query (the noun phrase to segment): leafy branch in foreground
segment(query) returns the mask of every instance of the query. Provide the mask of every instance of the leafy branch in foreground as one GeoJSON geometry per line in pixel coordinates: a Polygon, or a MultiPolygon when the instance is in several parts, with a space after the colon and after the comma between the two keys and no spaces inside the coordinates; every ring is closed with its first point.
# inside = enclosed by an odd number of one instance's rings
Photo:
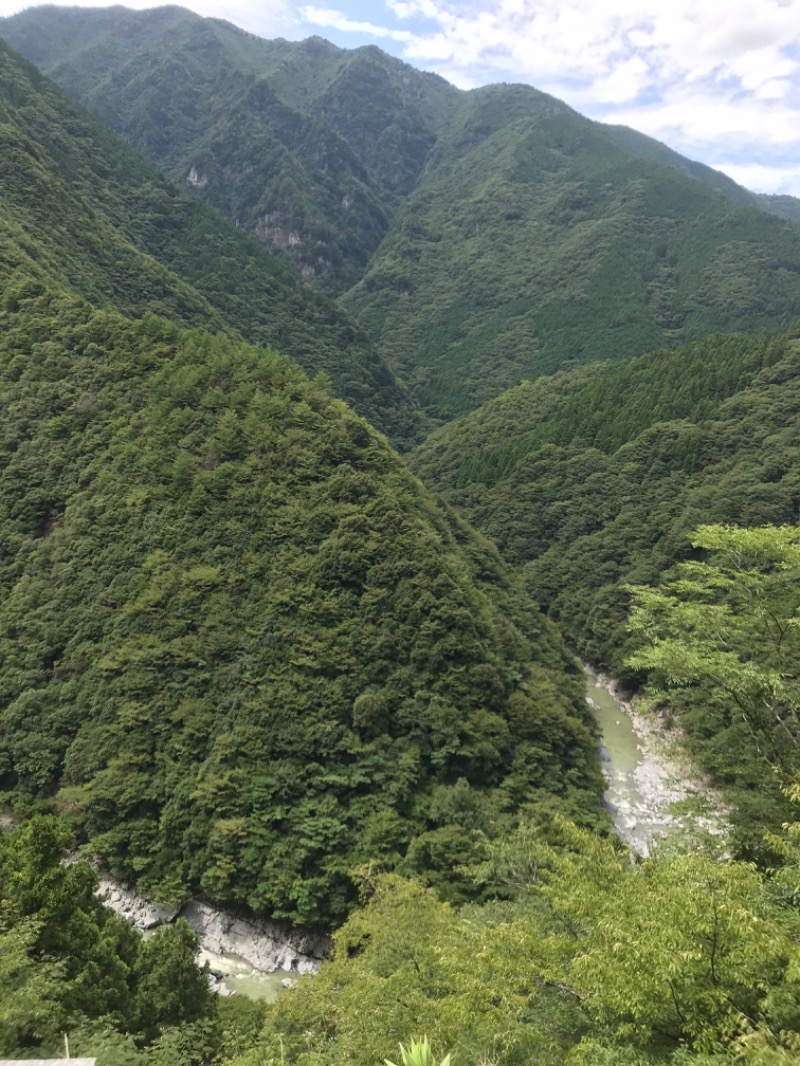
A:
{"type": "Polygon", "coordinates": [[[627,665],[651,672],[650,705],[701,700],[725,725],[742,724],[757,752],[782,776],[794,768],[800,739],[800,616],[800,529],[789,527],[742,528],[711,525],[700,527],[690,540],[693,546],[711,554],[706,560],[685,562],[674,569],[675,576],[657,589],[634,587],[630,630],[643,641],[640,650],[630,657],[627,665]]]}
{"type": "MultiPolygon", "coordinates": [[[[437,1066],[437,1062],[432,1050],[427,1035],[421,1040],[412,1040],[407,1048],[400,1043],[401,1061],[402,1066],[437,1066]]],[[[451,1057],[449,1052],[441,1061],[438,1066],[450,1066],[451,1057]]],[[[389,1059],[385,1060],[385,1066],[398,1066],[389,1059]]]]}

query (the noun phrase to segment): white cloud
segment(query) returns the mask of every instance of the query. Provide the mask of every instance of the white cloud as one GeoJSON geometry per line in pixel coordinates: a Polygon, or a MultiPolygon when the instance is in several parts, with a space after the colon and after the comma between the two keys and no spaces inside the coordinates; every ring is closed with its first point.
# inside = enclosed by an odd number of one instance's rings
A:
{"type": "Polygon", "coordinates": [[[345,16],[342,12],[332,9],[305,6],[299,9],[299,13],[302,20],[319,27],[333,29],[343,32],[351,32],[403,42],[412,41],[414,36],[410,31],[395,30],[379,26],[370,22],[353,20],[345,16]]]}
{"type": "Polygon", "coordinates": [[[784,166],[770,166],[757,163],[733,163],[721,162],[716,164],[717,169],[722,170],[741,185],[758,191],[770,193],[789,193],[795,195],[800,187],[800,163],[784,166]]]}
{"type": "Polygon", "coordinates": [[[493,80],[523,80],[558,96],[596,118],[628,124],[703,160],[744,155],[757,188],[796,181],[794,168],[774,169],[765,159],[776,152],[800,157],[800,87],[797,80],[800,49],[800,0],[683,0],[614,0],[602,4],[595,0],[385,0],[386,15],[415,27],[404,40],[397,30],[385,31],[403,42],[402,56],[413,63],[436,71],[463,88],[493,80]]]}

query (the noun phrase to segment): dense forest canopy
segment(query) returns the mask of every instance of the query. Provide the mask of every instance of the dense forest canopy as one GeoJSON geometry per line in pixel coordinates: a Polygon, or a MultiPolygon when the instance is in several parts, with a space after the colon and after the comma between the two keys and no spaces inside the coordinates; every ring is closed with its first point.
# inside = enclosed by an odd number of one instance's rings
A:
{"type": "Polygon", "coordinates": [[[525,1066],[787,1066],[800,1058],[800,673],[800,458],[798,454],[800,230],[759,210],[795,218],[792,198],[768,202],[633,131],[600,127],[532,88],[506,85],[466,94],[368,48],[347,54],[323,41],[267,42],[172,7],[144,13],[47,9],[1,21],[0,29],[195,195],[185,195],[0,43],[0,945],[0,1055],[57,1057],[68,1032],[73,1053],[113,1066],[525,1066]],[[597,736],[578,663],[565,649],[556,622],[574,649],[642,691],[644,706],[680,725],[695,756],[727,788],[733,833],[723,842],[669,840],[645,860],[625,850],[602,808],[597,736]],[[197,894],[230,910],[335,928],[333,959],[271,1006],[212,996],[190,927],[179,921],[144,940],[96,898],[97,874],[76,852],[92,856],[161,901],[197,894]],[[449,418],[530,377],[434,433],[403,462],[375,426],[404,448],[419,441],[427,422],[383,356],[436,419],[449,418]],[[358,313],[384,354],[324,290],[358,313]]]}
{"type": "Polygon", "coordinates": [[[0,23],[2,35],[107,125],[168,174],[267,244],[325,291],[340,293],[358,281],[389,227],[398,207],[417,182],[458,91],[437,76],[423,74],[371,47],[347,52],[317,37],[301,42],[261,39],[218,19],[204,19],[172,5],[138,13],[121,7],[97,10],[47,7],[0,23]]]}
{"type": "Polygon", "coordinates": [[[358,862],[377,858],[393,866],[412,848],[420,867],[450,869],[453,849],[469,852],[469,838],[449,816],[448,792],[461,789],[502,813],[559,793],[573,810],[591,816],[600,779],[580,686],[549,623],[526,608],[491,547],[443,513],[378,435],[285,358],[220,336],[185,332],[152,316],[136,324],[20,278],[6,287],[2,323],[2,395],[6,439],[2,491],[2,784],[25,806],[53,794],[114,870],[167,897],[201,889],[207,897],[306,922],[338,918],[348,905],[347,871],[358,862]]]}
{"type": "Polygon", "coordinates": [[[431,417],[447,421],[527,378],[599,359],[615,359],[684,343],[718,331],[786,328],[800,313],[800,229],[763,209],[792,218],[791,205],[755,196],[720,174],[630,130],[594,123],[552,97],[525,85],[495,85],[464,93],[369,46],[347,52],[315,37],[303,42],[268,41],[173,6],[146,12],[42,7],[0,21],[0,33],[170,176],[263,241],[322,289],[335,294],[368,332],[377,349],[431,417]]]}
{"type": "Polygon", "coordinates": [[[0,205],[3,241],[13,240],[17,248],[5,250],[4,259],[14,264],[22,252],[62,284],[90,300],[95,306],[112,307],[136,318],[149,310],[179,323],[242,334],[250,342],[275,346],[297,360],[309,373],[326,372],[337,392],[400,444],[419,434],[419,417],[407,396],[361,330],[321,294],[312,291],[265,248],[188,195],[179,193],[151,166],[93,120],[31,66],[0,42],[0,205]]]}
{"type": "MultiPolygon", "coordinates": [[[[800,395],[800,348],[794,332],[780,337],[719,336],[687,347],[616,363],[605,363],[521,385],[473,413],[436,432],[412,455],[415,470],[499,544],[506,559],[518,567],[532,596],[554,617],[571,643],[591,661],[638,685],[644,675],[625,664],[632,646],[625,629],[631,602],[628,585],[655,584],[675,563],[693,556],[689,535],[702,522],[796,524],[800,508],[800,457],[796,413],[800,395]]],[[[736,801],[750,832],[759,838],[765,815],[763,799],[779,789],[735,728],[726,742],[718,720],[701,715],[693,720],[696,744],[716,774],[736,789],[736,801]]],[[[773,823],[782,819],[780,804],[769,817],[773,823]]]]}

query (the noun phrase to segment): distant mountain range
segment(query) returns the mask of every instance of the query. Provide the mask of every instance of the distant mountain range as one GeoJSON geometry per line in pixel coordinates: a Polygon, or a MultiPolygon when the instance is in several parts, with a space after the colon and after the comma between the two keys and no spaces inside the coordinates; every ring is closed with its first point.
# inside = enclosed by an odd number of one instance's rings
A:
{"type": "Polygon", "coordinates": [[[554,98],[525,86],[495,86],[464,93],[369,46],[348,53],[316,37],[300,43],[263,40],[216,19],[204,19],[174,6],[143,12],[37,7],[0,22],[0,33],[108,125],[177,181],[269,246],[316,286],[336,296],[366,329],[379,351],[431,417],[444,420],[478,405],[520,380],[598,359],[617,358],[693,340],[717,331],[783,328],[800,315],[800,230],[781,221],[798,217],[793,198],[756,196],[721,174],[631,130],[591,122],[554,98]]]}
{"type": "Polygon", "coordinates": [[[331,395],[329,381],[397,436],[419,425],[412,407],[359,328],[252,239],[171,184],[21,58],[0,42],[0,515],[0,795],[23,813],[38,804],[61,813],[117,873],[168,899],[196,891],[221,902],[300,921],[330,924],[342,916],[353,898],[350,870],[375,857],[453,887],[453,866],[474,856],[475,834],[460,827],[456,807],[466,797],[486,826],[502,826],[522,804],[552,806],[595,823],[601,780],[580,678],[554,627],[532,606],[492,546],[435,501],[373,427],[331,395]],[[277,345],[319,376],[309,378],[277,345]]]}

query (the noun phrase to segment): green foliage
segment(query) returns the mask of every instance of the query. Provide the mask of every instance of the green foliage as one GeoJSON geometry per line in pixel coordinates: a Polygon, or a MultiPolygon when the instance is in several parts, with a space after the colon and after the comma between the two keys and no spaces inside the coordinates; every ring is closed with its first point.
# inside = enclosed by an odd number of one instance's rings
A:
{"type": "MultiPolygon", "coordinates": [[[[39,816],[0,840],[0,1052],[11,1057],[51,1052],[60,1046],[64,1030],[73,1036],[73,1053],[101,1048],[104,1060],[116,1066],[140,1061],[139,1048],[147,1047],[160,1057],[179,1031],[188,1031],[192,1025],[204,1027],[204,1040],[193,1061],[209,1063],[220,1040],[213,996],[209,989],[206,971],[196,966],[197,939],[185,924],[160,930],[146,941],[96,898],[97,876],[85,862],[65,862],[64,846],[72,841],[67,827],[52,818],[39,816]]],[[[185,1055],[179,1056],[181,1063],[192,1061],[185,1055]]]]}
{"type": "Polygon", "coordinates": [[[465,96],[433,151],[426,177],[409,197],[361,281],[343,298],[425,409],[438,418],[452,419],[525,379],[598,360],[617,359],[696,340],[720,330],[756,331],[784,327],[800,314],[795,280],[800,259],[800,229],[751,207],[733,203],[703,183],[668,166],[629,154],[608,132],[549,97],[521,86],[492,86],[465,96]]]}
{"type": "Polygon", "coordinates": [[[143,14],[130,11],[65,12],[56,10],[0,23],[7,39],[106,124],[181,184],[269,246],[322,289],[339,294],[359,280],[388,229],[399,203],[414,187],[423,170],[446,107],[458,99],[458,91],[438,77],[417,71],[370,47],[347,53],[316,37],[302,42],[266,41],[219,20],[202,19],[173,7],[143,14]]]}
{"type": "Polygon", "coordinates": [[[22,1046],[55,1036],[61,1013],[58,1008],[60,968],[56,963],[36,963],[34,956],[38,930],[35,922],[18,920],[12,922],[8,914],[8,903],[3,892],[0,916],[0,1053],[10,1057],[22,1046]]]}
{"type": "MultiPolygon", "coordinates": [[[[793,334],[780,338],[722,337],[616,364],[605,363],[521,385],[463,419],[436,432],[412,457],[414,468],[483,531],[494,538],[508,560],[519,567],[530,590],[585,658],[636,685],[644,681],[647,664],[625,665],[634,645],[626,627],[630,606],[629,586],[656,585],[677,561],[699,561],[702,546],[693,547],[688,536],[704,521],[747,526],[796,523],[800,450],[796,410],[800,397],[800,349],[793,334]]],[[[742,716],[723,705],[729,697],[705,684],[683,722],[705,766],[732,791],[748,852],[759,853],[763,826],[777,827],[786,817],[777,779],[765,771],[742,716]]],[[[778,567],[767,580],[783,587],[779,618],[790,618],[796,579],[778,567]]],[[[750,613],[728,620],[742,627],[740,645],[765,649],[750,613]]],[[[732,602],[746,604],[754,582],[740,571],[729,573],[732,602]]],[[[688,625],[700,637],[695,605],[673,619],[676,639],[686,639],[688,625]]],[[[751,664],[755,679],[775,665],[769,656],[751,664]]],[[[790,626],[784,643],[788,662],[794,651],[794,629],[790,626]]],[[[787,736],[782,724],[785,752],[796,745],[787,736]]],[[[714,632],[711,616],[701,623],[714,632]]]]}
{"type": "MultiPolygon", "coordinates": [[[[632,668],[647,671],[649,702],[654,706],[665,704],[678,711],[690,731],[706,738],[707,759],[722,781],[743,769],[756,784],[761,777],[772,790],[796,770],[800,743],[800,679],[798,675],[798,608],[800,604],[800,534],[796,527],[763,527],[748,529],[726,526],[703,526],[691,538],[692,546],[706,553],[706,558],[679,564],[659,588],[634,588],[630,628],[639,647],[628,659],[632,668]]],[[[758,838],[749,845],[758,849],[758,838]]]]}
{"type": "Polygon", "coordinates": [[[0,567],[1,744],[0,787],[13,792],[21,810],[44,798],[65,814],[116,872],[162,898],[200,891],[208,898],[301,922],[326,923],[344,914],[352,896],[348,871],[368,859],[395,865],[407,852],[415,870],[447,886],[453,861],[471,861],[480,842],[463,811],[475,789],[474,810],[509,812],[554,794],[592,820],[602,782],[581,689],[551,627],[529,607],[491,549],[440,509],[376,433],[282,356],[153,319],[135,323],[57,295],[19,293],[1,318],[0,385],[8,444],[0,481],[3,549],[0,567]],[[435,786],[456,786],[452,803],[435,786]]]}
{"type": "MultiPolygon", "coordinates": [[[[797,207],[757,197],[714,170],[698,165],[639,133],[589,121],[559,101],[527,86],[489,86],[465,94],[370,47],[345,52],[317,38],[304,42],[264,41],[226,24],[170,8],[147,12],[46,9],[22,12],[0,24],[11,42],[172,177],[272,248],[318,286],[340,295],[430,416],[449,420],[526,379],[595,360],[624,357],[701,338],[716,331],[783,328],[799,315],[800,229],[766,212],[794,215],[797,207]]],[[[364,395],[342,391],[366,415],[364,395]]],[[[289,351],[281,336],[269,341],[289,351]]]]}
{"type": "MultiPolygon", "coordinates": [[[[430,1046],[427,1036],[419,1041],[413,1039],[407,1048],[400,1043],[401,1058],[402,1066],[437,1066],[437,1061],[430,1046]]],[[[447,1054],[439,1063],[438,1066],[450,1066],[451,1055],[447,1054]]],[[[386,1066],[397,1066],[389,1060],[385,1060],[386,1066]]]]}
{"type": "Polygon", "coordinates": [[[365,882],[365,903],[337,934],[335,955],[316,978],[303,981],[269,1008],[261,1046],[242,1062],[365,1065],[388,1057],[403,1033],[425,1030],[434,1048],[452,1048],[460,1061],[574,1066],[785,1062],[800,1038],[798,999],[797,912],[752,867],[689,854],[671,854],[633,864],[616,844],[557,820],[544,832],[527,823],[492,847],[478,875],[508,899],[455,911],[413,883],[386,876],[365,882]]]}
{"type": "Polygon", "coordinates": [[[4,286],[20,267],[28,277],[42,277],[89,300],[95,306],[115,309],[138,319],[148,312],[166,316],[177,323],[244,335],[250,342],[276,347],[298,361],[310,374],[327,374],[335,389],[378,428],[390,433],[400,444],[414,438],[419,428],[417,412],[363,332],[322,294],[314,292],[261,245],[189,195],[179,193],[157,171],[96,122],[39,73],[0,42],[0,243],[4,286]]]}
{"type": "Polygon", "coordinates": [[[158,934],[140,944],[133,970],[137,999],[137,1026],[147,1039],[153,1040],[167,1027],[183,1027],[203,1019],[209,1012],[208,966],[201,968],[196,965],[198,937],[183,920],[174,924],[160,929],[158,934]]]}
{"type": "Polygon", "coordinates": [[[770,766],[790,773],[800,746],[800,679],[797,675],[800,595],[800,531],[795,527],[764,527],[749,529],[720,526],[703,526],[691,538],[692,546],[710,553],[708,560],[682,563],[659,589],[635,588],[630,627],[642,646],[629,660],[631,667],[648,671],[651,683],[650,702],[677,701],[679,705],[700,703],[706,716],[716,710],[725,725],[744,724],[752,745],[770,766]]]}

